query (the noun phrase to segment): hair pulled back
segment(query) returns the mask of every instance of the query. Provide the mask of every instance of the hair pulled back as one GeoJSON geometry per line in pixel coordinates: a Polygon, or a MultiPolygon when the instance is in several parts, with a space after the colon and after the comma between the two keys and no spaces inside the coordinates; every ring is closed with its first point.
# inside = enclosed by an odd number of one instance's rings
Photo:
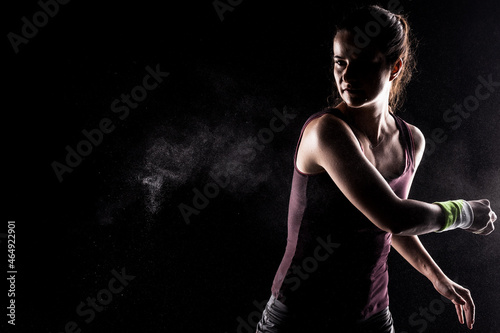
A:
{"type": "MultiPolygon", "coordinates": [[[[392,85],[389,97],[389,104],[391,111],[395,112],[403,103],[405,98],[405,88],[410,81],[416,67],[415,52],[416,43],[411,33],[407,18],[401,14],[394,13],[376,5],[355,9],[339,24],[335,28],[334,38],[339,31],[347,31],[353,33],[355,37],[355,45],[360,49],[369,46],[375,46],[385,55],[386,63],[392,68],[401,57],[403,65],[400,73],[397,78],[392,81],[392,85]]],[[[332,94],[328,100],[329,102],[333,96],[335,105],[342,101],[336,86],[332,94]]],[[[334,64],[333,55],[332,53],[332,73],[334,64]]]]}

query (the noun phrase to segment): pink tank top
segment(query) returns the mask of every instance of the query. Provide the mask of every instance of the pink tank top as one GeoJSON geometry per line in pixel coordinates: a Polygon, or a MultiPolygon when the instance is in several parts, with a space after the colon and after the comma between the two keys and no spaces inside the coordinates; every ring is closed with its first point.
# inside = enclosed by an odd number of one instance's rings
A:
{"type": "MultiPolygon", "coordinates": [[[[294,170],[288,212],[288,233],[286,250],[274,279],[272,287],[272,294],[291,309],[311,310],[316,304],[329,316],[363,320],[389,306],[387,259],[391,246],[391,234],[383,231],[370,222],[341,192],[326,172],[312,175],[302,174],[295,165],[298,147],[297,143],[294,162],[294,170]]],[[[406,162],[404,171],[396,178],[387,180],[394,193],[402,199],[407,199],[414,172],[414,145],[412,135],[408,126],[399,116],[393,115],[399,130],[406,162]]],[[[346,121],[341,110],[328,108],[309,117],[302,129],[298,143],[306,126],[310,121],[328,112],[346,121]]]]}

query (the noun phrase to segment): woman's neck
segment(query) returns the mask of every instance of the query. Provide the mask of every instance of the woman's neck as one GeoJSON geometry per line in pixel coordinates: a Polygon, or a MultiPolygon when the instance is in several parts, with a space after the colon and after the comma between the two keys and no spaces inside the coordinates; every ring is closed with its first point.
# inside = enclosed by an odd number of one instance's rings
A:
{"type": "Polygon", "coordinates": [[[352,126],[364,134],[370,142],[374,146],[381,142],[387,134],[388,136],[391,131],[391,118],[389,114],[389,107],[387,102],[382,104],[365,106],[358,108],[350,108],[343,102],[339,107],[349,120],[352,126]]]}

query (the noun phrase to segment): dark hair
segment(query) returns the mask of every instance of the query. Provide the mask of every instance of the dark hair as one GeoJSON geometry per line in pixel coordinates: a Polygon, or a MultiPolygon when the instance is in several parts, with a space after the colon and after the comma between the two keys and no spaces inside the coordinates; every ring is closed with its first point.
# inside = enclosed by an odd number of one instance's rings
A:
{"type": "MultiPolygon", "coordinates": [[[[355,45],[360,49],[372,45],[376,46],[386,56],[386,62],[392,67],[400,57],[403,63],[401,71],[397,78],[393,80],[389,98],[389,103],[392,113],[404,103],[405,93],[405,89],[411,78],[416,67],[415,52],[414,50],[416,43],[411,33],[407,18],[401,14],[393,13],[379,6],[373,5],[371,6],[359,8],[350,13],[340,24],[336,26],[332,42],[338,32],[344,30],[357,34],[363,33],[365,37],[369,37],[363,45],[355,40],[355,45]]],[[[332,95],[326,100],[330,103],[331,98],[334,98],[333,104],[337,104],[342,101],[334,80],[334,89],[332,95]]],[[[334,64],[333,55],[332,53],[332,73],[334,64]]]]}

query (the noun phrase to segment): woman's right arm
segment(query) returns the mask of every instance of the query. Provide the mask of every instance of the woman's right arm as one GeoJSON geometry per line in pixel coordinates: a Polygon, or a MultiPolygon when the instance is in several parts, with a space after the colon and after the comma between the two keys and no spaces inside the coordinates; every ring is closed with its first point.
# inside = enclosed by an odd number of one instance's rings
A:
{"type": "MultiPolygon", "coordinates": [[[[386,181],[377,170],[364,155],[354,134],[347,124],[335,116],[327,114],[311,122],[305,132],[301,142],[302,150],[306,155],[305,159],[317,167],[324,169],[351,203],[379,228],[390,233],[402,235],[418,235],[438,231],[444,226],[446,217],[440,206],[420,201],[408,199],[404,200],[396,196],[386,181]]],[[[494,214],[489,207],[477,202],[470,202],[475,215],[474,222],[470,229],[479,233],[488,234],[493,230],[493,221],[494,214]]]]}

